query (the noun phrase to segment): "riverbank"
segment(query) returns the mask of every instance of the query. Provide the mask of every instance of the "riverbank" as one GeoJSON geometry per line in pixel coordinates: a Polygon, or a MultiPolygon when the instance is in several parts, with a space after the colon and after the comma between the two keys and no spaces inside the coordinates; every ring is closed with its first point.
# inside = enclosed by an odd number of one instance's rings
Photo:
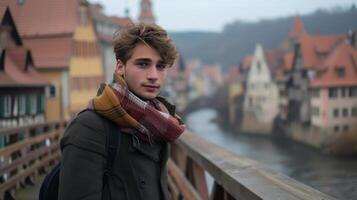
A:
{"type": "Polygon", "coordinates": [[[300,142],[293,142],[293,140],[282,137],[279,139],[265,135],[247,134],[238,134],[237,129],[231,129],[227,126],[223,129],[215,123],[212,123],[213,119],[217,119],[217,115],[215,111],[211,109],[205,109],[189,114],[186,119],[187,125],[195,132],[202,137],[212,142],[240,155],[257,161],[266,167],[289,176],[312,187],[339,199],[352,200],[357,199],[357,159],[348,157],[337,157],[324,154],[316,148],[313,148],[300,142]]]}

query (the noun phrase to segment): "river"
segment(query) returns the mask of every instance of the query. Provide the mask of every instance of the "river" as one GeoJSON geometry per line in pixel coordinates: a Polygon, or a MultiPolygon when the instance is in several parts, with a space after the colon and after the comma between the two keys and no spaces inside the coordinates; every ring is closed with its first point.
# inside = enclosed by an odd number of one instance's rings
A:
{"type": "Polygon", "coordinates": [[[339,158],[323,154],[314,149],[288,140],[282,141],[277,141],[269,137],[239,134],[234,134],[231,132],[220,129],[218,125],[211,121],[216,117],[216,111],[209,109],[203,109],[192,113],[187,116],[186,121],[189,129],[211,142],[238,154],[259,162],[266,167],[287,175],[322,192],[339,199],[346,200],[353,200],[357,199],[357,158],[339,158]]]}

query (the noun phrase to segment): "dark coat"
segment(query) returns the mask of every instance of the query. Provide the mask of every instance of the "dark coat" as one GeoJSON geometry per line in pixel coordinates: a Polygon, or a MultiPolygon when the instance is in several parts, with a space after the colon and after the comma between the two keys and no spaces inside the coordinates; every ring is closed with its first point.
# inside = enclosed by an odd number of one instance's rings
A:
{"type": "MultiPolygon", "coordinates": [[[[108,190],[102,193],[103,185],[103,175],[106,164],[106,147],[105,149],[106,138],[105,127],[103,121],[99,115],[92,111],[86,111],[81,114],[69,125],[61,142],[62,154],[62,166],[60,175],[59,196],[59,200],[91,200],[110,199],[108,190]]],[[[108,182],[111,193],[111,199],[118,200],[168,200],[167,170],[168,148],[168,143],[165,142],[150,144],[145,143],[131,134],[121,132],[119,148],[113,166],[113,174],[108,182]]]]}

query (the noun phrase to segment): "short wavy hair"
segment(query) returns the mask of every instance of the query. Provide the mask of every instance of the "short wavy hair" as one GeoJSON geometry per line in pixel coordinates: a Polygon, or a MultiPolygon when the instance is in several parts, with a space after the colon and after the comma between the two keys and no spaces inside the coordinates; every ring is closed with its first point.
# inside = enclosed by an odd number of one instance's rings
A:
{"type": "Polygon", "coordinates": [[[173,65],[178,53],[176,48],[168,34],[163,28],[155,24],[141,23],[136,24],[132,24],[122,29],[115,34],[113,42],[114,50],[115,55],[117,60],[119,59],[125,64],[131,57],[133,53],[133,50],[138,44],[143,43],[149,46],[157,51],[161,57],[164,63],[168,65],[169,67],[173,65]]]}

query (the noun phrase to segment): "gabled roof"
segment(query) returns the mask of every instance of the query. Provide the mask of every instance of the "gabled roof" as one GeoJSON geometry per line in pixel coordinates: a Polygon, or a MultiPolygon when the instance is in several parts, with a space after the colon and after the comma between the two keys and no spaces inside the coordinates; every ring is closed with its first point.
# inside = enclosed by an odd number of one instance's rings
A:
{"type": "Polygon", "coordinates": [[[316,69],[316,67],[321,66],[322,62],[326,57],[329,52],[339,43],[344,39],[344,36],[328,36],[312,35],[308,35],[306,34],[300,37],[299,41],[300,49],[304,68],[311,69],[316,69]]]}
{"type": "Polygon", "coordinates": [[[19,46],[22,45],[22,41],[17,30],[16,25],[14,21],[11,13],[9,7],[6,7],[4,11],[4,9],[1,10],[0,8],[0,16],[2,16],[2,18],[1,22],[0,27],[5,27],[3,28],[9,27],[11,28],[11,32],[10,33],[16,44],[17,45],[19,46]],[[3,15],[1,14],[4,13],[3,15]]]}
{"type": "Polygon", "coordinates": [[[17,86],[23,87],[44,86],[49,84],[49,82],[39,74],[33,66],[32,56],[29,50],[22,47],[17,47],[13,48],[8,48],[3,51],[2,57],[1,61],[2,61],[3,68],[0,72],[0,87],[19,87],[17,86]]]}
{"type": "Polygon", "coordinates": [[[21,36],[37,36],[41,35],[62,34],[66,34],[74,32],[78,22],[78,9],[80,1],[78,0],[37,0],[25,1],[22,5],[15,0],[0,0],[0,14],[9,6],[12,12],[14,19],[16,22],[21,36]]]}
{"type": "Polygon", "coordinates": [[[323,63],[319,71],[317,71],[317,77],[310,82],[310,87],[330,87],[353,86],[357,86],[357,50],[350,45],[345,42],[341,42],[329,55],[323,63]],[[340,78],[337,71],[343,69],[345,74],[340,78]]]}

